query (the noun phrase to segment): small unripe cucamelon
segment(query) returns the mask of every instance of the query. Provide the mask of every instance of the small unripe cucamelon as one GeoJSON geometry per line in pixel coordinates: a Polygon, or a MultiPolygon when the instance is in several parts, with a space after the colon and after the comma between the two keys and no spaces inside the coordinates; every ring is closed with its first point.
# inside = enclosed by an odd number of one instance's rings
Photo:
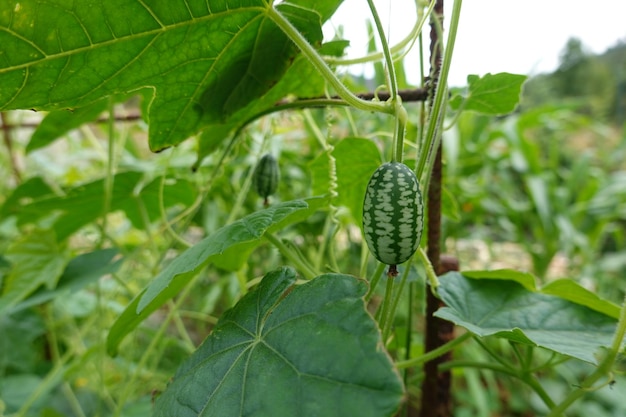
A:
{"type": "Polygon", "coordinates": [[[277,161],[271,154],[265,154],[259,161],[253,174],[253,185],[256,191],[264,200],[265,205],[267,205],[268,197],[276,191],[280,177],[279,169],[277,161]]]}
{"type": "Polygon", "coordinates": [[[373,255],[381,262],[392,266],[395,272],[395,266],[408,260],[415,252],[419,246],[423,227],[423,203],[418,181],[414,172],[404,164],[397,162],[390,162],[382,165],[374,172],[370,179],[366,190],[363,207],[363,224],[364,236],[368,246],[373,255]]]}

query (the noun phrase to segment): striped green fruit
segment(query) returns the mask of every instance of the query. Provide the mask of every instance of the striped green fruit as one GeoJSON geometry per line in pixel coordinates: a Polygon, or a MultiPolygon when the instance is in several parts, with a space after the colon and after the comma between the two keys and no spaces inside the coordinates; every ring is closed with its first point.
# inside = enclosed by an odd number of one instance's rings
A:
{"type": "Polygon", "coordinates": [[[414,172],[404,164],[397,162],[390,162],[382,165],[374,172],[370,179],[366,190],[363,207],[363,229],[366,242],[371,252],[379,261],[388,265],[398,265],[408,260],[415,252],[419,246],[423,227],[423,203],[418,181],[414,172]]]}
{"type": "Polygon", "coordinates": [[[267,198],[274,193],[277,189],[280,176],[277,160],[270,154],[265,154],[259,161],[253,174],[253,184],[256,191],[259,195],[267,201],[267,198]]]}

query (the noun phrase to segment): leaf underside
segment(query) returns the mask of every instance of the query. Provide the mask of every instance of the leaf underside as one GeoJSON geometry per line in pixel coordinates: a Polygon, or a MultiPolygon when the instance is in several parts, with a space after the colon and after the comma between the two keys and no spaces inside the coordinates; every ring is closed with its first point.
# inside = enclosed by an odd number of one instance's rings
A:
{"type": "Polygon", "coordinates": [[[382,349],[380,335],[375,323],[366,311],[362,297],[366,291],[365,283],[347,275],[333,274],[322,275],[302,285],[293,287],[297,275],[291,268],[282,268],[266,275],[257,289],[247,294],[235,307],[224,314],[211,334],[200,347],[180,368],[172,383],[155,403],[156,416],[269,416],[323,416],[328,417],[352,415],[367,417],[390,416],[396,411],[402,398],[402,385],[390,359],[382,349]]]}

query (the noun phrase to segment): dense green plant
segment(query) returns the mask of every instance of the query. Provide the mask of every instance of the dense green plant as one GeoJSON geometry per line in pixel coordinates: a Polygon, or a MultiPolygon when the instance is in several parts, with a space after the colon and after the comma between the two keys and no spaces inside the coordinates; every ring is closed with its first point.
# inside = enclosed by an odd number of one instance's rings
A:
{"type": "Polygon", "coordinates": [[[583,280],[592,276],[604,296],[618,302],[623,296],[622,285],[616,285],[615,281],[603,279],[602,263],[597,260],[615,256],[615,242],[623,242],[626,237],[622,225],[625,220],[623,206],[625,198],[623,154],[626,150],[623,140],[606,128],[568,110],[561,107],[550,106],[529,110],[494,123],[485,116],[468,113],[461,116],[456,126],[458,130],[445,141],[451,157],[448,165],[449,191],[455,195],[463,213],[460,217],[461,228],[455,223],[450,224],[449,236],[468,238],[476,236],[497,242],[506,241],[519,243],[530,256],[532,270],[538,277],[546,277],[549,266],[558,254],[567,260],[567,267],[561,272],[583,280]]]}
{"type": "MultiPolygon", "coordinates": [[[[445,363],[441,370],[456,368],[467,389],[456,394],[459,410],[488,408],[466,397],[482,383],[477,373],[510,377],[541,402],[521,408],[556,417],[589,392],[611,384],[626,328],[626,311],[570,280],[558,280],[539,287],[534,275],[512,270],[453,272],[437,278],[422,246],[395,274],[370,257],[362,238],[363,200],[370,175],[385,161],[403,162],[413,169],[427,192],[448,106],[447,77],[462,3],[455,1],[448,36],[441,44],[443,61],[438,83],[431,83],[429,107],[404,105],[398,89],[401,59],[432,18],[434,31],[441,30],[431,4],[417,4],[417,20],[409,36],[397,46],[388,45],[373,3],[369,2],[382,50],[357,61],[385,63],[388,100],[359,98],[333,70],[341,64],[346,41],[323,42],[321,26],[340,4],[340,0],[293,0],[276,5],[262,0],[172,3],[113,1],[70,8],[62,1],[39,2],[26,0],[0,15],[7,48],[0,70],[0,104],[8,153],[0,222],[0,330],[0,410],[9,415],[113,415],[389,416],[415,408],[422,376],[417,370],[422,364],[456,348],[460,360],[445,363]],[[423,319],[422,296],[431,291],[446,305],[435,314],[460,326],[459,336],[436,350],[425,352],[415,319],[423,319]],[[280,158],[281,179],[271,203],[265,206],[254,191],[255,168],[267,152],[280,158]],[[583,367],[561,392],[554,392],[541,377],[567,361],[583,367]],[[31,136],[6,127],[25,115],[15,109],[50,111],[31,136]],[[128,127],[114,120],[138,109],[144,119],[128,127]],[[106,111],[106,123],[89,124],[106,111]],[[17,158],[24,156],[28,167],[22,171],[17,158]]],[[[470,76],[468,89],[450,100],[450,110],[462,129],[475,122],[474,136],[462,134],[462,147],[480,146],[490,120],[469,114],[504,115],[514,110],[525,77],[511,74],[470,76]]],[[[531,207],[522,212],[535,235],[545,239],[554,226],[541,189],[555,183],[537,152],[520,137],[532,123],[518,119],[514,132],[501,137],[522,154],[510,159],[533,167],[505,166],[506,181],[515,176],[531,191],[531,207]]],[[[464,185],[459,179],[473,162],[478,169],[494,169],[484,158],[490,148],[484,144],[481,162],[472,161],[471,153],[446,150],[453,187],[443,209],[467,228],[465,210],[454,211],[454,201],[478,206],[473,190],[490,190],[490,184],[464,185]]],[[[607,207],[614,192],[595,203],[601,225],[570,222],[599,251],[607,235],[619,243],[624,236],[608,227],[620,219],[607,207]]],[[[519,218],[513,210],[497,214],[509,233],[519,218]]],[[[582,166],[567,185],[572,202],[582,166]]],[[[547,256],[555,253],[551,241],[545,240],[547,256]]],[[[589,189],[600,196],[597,183],[591,178],[589,189]]],[[[544,272],[545,261],[536,259],[537,272],[544,272]]],[[[501,204],[515,203],[516,193],[501,204]]],[[[523,245],[527,237],[513,235],[523,245]]]]}

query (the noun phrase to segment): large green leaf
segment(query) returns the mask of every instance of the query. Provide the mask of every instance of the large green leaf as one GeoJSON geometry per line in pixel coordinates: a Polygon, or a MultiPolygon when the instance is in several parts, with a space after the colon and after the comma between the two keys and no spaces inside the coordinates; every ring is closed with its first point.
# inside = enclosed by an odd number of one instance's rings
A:
{"type": "Polygon", "coordinates": [[[114,324],[111,329],[108,336],[107,345],[109,352],[114,353],[121,340],[134,328],[169,299],[175,295],[205,266],[225,252],[230,252],[238,250],[249,251],[252,243],[258,244],[264,233],[273,226],[285,221],[299,212],[307,209],[307,203],[301,200],[296,200],[282,203],[249,215],[229,225],[225,226],[184,252],[170,263],[154,280],[144,291],[137,295],[114,324]]]}
{"type": "Polygon", "coordinates": [[[13,307],[31,294],[41,286],[51,289],[55,287],[67,263],[67,257],[62,247],[59,246],[53,232],[48,230],[41,230],[26,235],[9,246],[5,255],[12,267],[4,282],[3,291],[0,297],[0,314],[13,307]]]}
{"type": "MultiPolygon", "coordinates": [[[[264,94],[278,82],[297,54],[297,48],[268,17],[268,7],[274,7],[265,0],[245,0],[165,2],[156,0],[111,0],[100,2],[80,2],[24,0],[5,8],[0,15],[0,86],[0,110],[32,108],[46,110],[81,107],[107,96],[148,89],[152,91],[152,101],[149,107],[150,145],[154,151],[177,144],[198,131],[204,126],[219,122],[264,94]]],[[[322,40],[321,17],[325,17],[341,2],[328,0],[319,2],[297,0],[296,5],[281,3],[276,8],[296,26],[311,43],[317,44],[322,40]]]]}
{"type": "Polygon", "coordinates": [[[466,98],[456,95],[451,101],[451,106],[456,109],[461,108],[465,110],[473,110],[481,113],[498,115],[512,112],[519,101],[521,90],[521,86],[527,77],[524,75],[505,73],[492,74],[488,73],[482,77],[475,75],[468,75],[469,90],[466,98]]]}
{"type": "Polygon", "coordinates": [[[578,303],[549,294],[544,294],[532,291],[518,282],[501,279],[471,279],[457,272],[453,272],[443,275],[440,280],[439,295],[446,305],[435,313],[436,316],[453,322],[480,336],[494,335],[522,343],[538,346],[591,363],[597,363],[596,354],[604,347],[610,346],[617,323],[616,319],[578,303]]]}
{"type": "Polygon", "coordinates": [[[294,416],[305,417],[320,416],[329,417],[342,416],[379,417],[392,415],[399,407],[403,392],[402,384],[382,346],[380,334],[375,323],[367,312],[362,298],[366,291],[366,283],[350,276],[337,274],[322,275],[300,286],[293,286],[297,275],[292,269],[282,268],[266,275],[257,289],[249,293],[221,317],[212,333],[199,348],[179,369],[173,382],[157,400],[155,406],[156,416],[253,416],[257,417],[294,416]]]}

